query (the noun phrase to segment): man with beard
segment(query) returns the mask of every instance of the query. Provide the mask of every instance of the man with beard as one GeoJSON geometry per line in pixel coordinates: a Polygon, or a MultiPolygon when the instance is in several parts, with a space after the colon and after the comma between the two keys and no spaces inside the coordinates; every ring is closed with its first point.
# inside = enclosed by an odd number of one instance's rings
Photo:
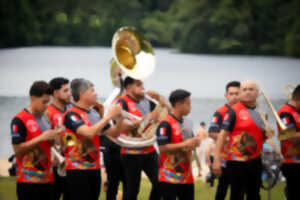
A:
{"type": "MultiPolygon", "coordinates": [[[[150,195],[150,200],[159,199],[158,188],[158,166],[157,153],[156,153],[153,145],[145,147],[139,148],[133,148],[121,147],[121,161],[124,169],[125,179],[126,186],[123,195],[124,200],[136,200],[139,192],[141,177],[141,173],[143,170],[150,180],[152,184],[152,189],[150,195]]],[[[127,94],[120,97],[117,103],[122,107],[122,109],[131,114],[139,117],[143,117],[150,114],[150,120],[156,120],[158,116],[156,112],[153,112],[155,104],[144,97],[144,90],[143,82],[139,80],[134,79],[130,77],[126,77],[124,81],[124,87],[127,94]]],[[[134,125],[127,125],[123,123],[122,131],[121,134],[128,135],[135,137],[142,137],[137,135],[137,129],[139,126],[139,122],[134,122],[134,125]]]]}
{"type": "Polygon", "coordinates": [[[240,102],[232,106],[227,112],[224,118],[221,131],[218,136],[216,147],[215,159],[213,165],[213,172],[218,176],[220,176],[222,172],[221,167],[221,152],[228,137],[228,145],[231,147],[228,149],[227,164],[227,168],[230,175],[231,195],[230,200],[243,200],[246,193],[247,199],[256,200],[260,200],[260,192],[262,167],[261,154],[263,144],[266,138],[265,125],[260,115],[256,109],[256,100],[259,94],[259,89],[257,84],[253,81],[245,80],[247,81],[242,82],[240,92],[240,102]]]}
{"type": "MultiPolygon", "coordinates": [[[[281,151],[284,158],[283,164],[281,169],[286,179],[287,191],[287,200],[294,200],[299,199],[298,188],[296,183],[300,178],[300,172],[299,174],[300,166],[300,84],[294,90],[292,94],[292,99],[288,100],[290,101],[284,105],[279,109],[278,114],[284,123],[288,128],[294,128],[296,131],[292,136],[287,139],[281,141],[281,151]]],[[[279,134],[282,134],[280,128],[278,127],[279,134]]]]}
{"type": "MultiPolygon", "coordinates": [[[[48,118],[50,122],[52,128],[62,127],[62,117],[67,108],[68,104],[69,106],[71,102],[71,91],[69,87],[69,80],[65,78],[61,77],[56,77],[58,78],[53,78],[49,83],[52,88],[53,91],[52,96],[52,102],[48,107],[46,115],[48,118]]],[[[66,181],[64,176],[60,176],[57,172],[57,169],[61,163],[54,157],[53,164],[54,179],[53,200],[59,200],[61,195],[63,195],[63,199],[66,199],[64,191],[66,181]]],[[[60,139],[59,141],[55,141],[55,146],[57,150],[61,153],[62,144],[60,139]]]]}
{"type": "Polygon", "coordinates": [[[50,96],[52,92],[50,85],[44,81],[35,81],[31,87],[29,92],[30,96],[30,104],[28,108],[26,108],[17,114],[13,119],[11,123],[11,131],[13,148],[16,156],[17,166],[17,196],[19,200],[39,200],[41,199],[50,200],[51,196],[53,180],[53,176],[51,160],[51,150],[50,152],[51,145],[50,140],[52,140],[59,136],[60,131],[56,130],[50,129],[50,125],[46,119],[44,113],[48,106],[50,100],[50,96]]]}
{"type": "MultiPolygon", "coordinates": [[[[224,118],[224,117],[226,113],[232,105],[236,104],[239,100],[239,98],[240,82],[236,81],[232,81],[226,84],[226,92],[224,96],[225,96],[227,103],[219,108],[217,110],[214,114],[213,117],[211,124],[209,128],[209,136],[215,140],[216,141],[219,133],[221,129],[224,118]]],[[[224,200],[226,196],[227,191],[229,184],[229,179],[230,175],[227,170],[226,165],[228,153],[227,145],[225,144],[225,148],[222,149],[221,157],[222,161],[222,174],[219,178],[218,185],[216,193],[215,200],[224,200]]]]}

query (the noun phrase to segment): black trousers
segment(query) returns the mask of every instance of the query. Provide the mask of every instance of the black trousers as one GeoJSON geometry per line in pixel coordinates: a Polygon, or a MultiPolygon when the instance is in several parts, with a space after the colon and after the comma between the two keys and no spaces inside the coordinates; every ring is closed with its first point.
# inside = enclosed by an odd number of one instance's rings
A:
{"type": "Polygon", "coordinates": [[[194,200],[194,184],[175,184],[163,182],[159,182],[159,186],[160,194],[163,200],[176,200],[177,197],[180,200],[194,200]]]}
{"type": "Polygon", "coordinates": [[[141,173],[143,170],[150,180],[152,184],[152,188],[150,196],[150,200],[152,200],[159,199],[158,182],[158,160],[156,152],[152,152],[152,153],[141,155],[132,155],[122,154],[121,157],[121,161],[124,168],[125,176],[125,183],[126,181],[125,189],[123,195],[123,199],[126,200],[136,200],[138,195],[140,186],[141,178],[141,173]]]}
{"type": "Polygon", "coordinates": [[[98,170],[67,170],[66,191],[66,195],[69,200],[98,200],[100,194],[101,188],[101,174],[100,169],[98,170]]]}
{"type": "Polygon", "coordinates": [[[245,162],[234,161],[230,161],[227,163],[228,173],[230,174],[230,178],[231,192],[230,200],[243,200],[245,195],[247,196],[247,200],[260,200],[260,191],[261,181],[262,167],[262,163],[260,158],[245,162]]]}
{"type": "Polygon", "coordinates": [[[125,184],[124,179],[125,181],[125,176],[123,167],[121,163],[121,159],[120,152],[103,152],[104,158],[104,164],[106,169],[107,175],[108,191],[107,189],[106,198],[108,200],[115,200],[118,192],[118,187],[121,180],[123,184],[123,192],[125,189],[125,184]]]}
{"type": "Polygon", "coordinates": [[[65,200],[67,199],[65,195],[65,193],[66,177],[61,177],[63,176],[58,175],[57,171],[57,167],[53,167],[54,176],[53,191],[53,200],[60,200],[61,195],[63,198],[63,200],[65,200]]]}
{"type": "Polygon", "coordinates": [[[218,179],[218,184],[216,193],[215,200],[224,200],[226,196],[228,188],[230,184],[230,173],[228,172],[228,168],[226,167],[222,167],[222,174],[218,179]]]}
{"type": "Polygon", "coordinates": [[[52,197],[53,183],[40,184],[36,183],[17,183],[17,196],[18,200],[52,200],[52,197]]]}
{"type": "Polygon", "coordinates": [[[282,172],[286,179],[287,196],[287,200],[294,200],[299,199],[299,188],[298,184],[297,184],[300,179],[300,164],[283,164],[281,168],[282,172]]]}

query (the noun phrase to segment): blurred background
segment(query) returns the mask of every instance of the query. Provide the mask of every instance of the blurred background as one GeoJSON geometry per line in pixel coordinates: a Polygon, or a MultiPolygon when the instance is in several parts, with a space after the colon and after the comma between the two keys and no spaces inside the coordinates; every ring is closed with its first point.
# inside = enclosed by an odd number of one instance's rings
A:
{"type": "Polygon", "coordinates": [[[213,54],[240,54],[273,55],[300,57],[300,0],[171,0],[83,0],[21,0],[0,0],[0,20],[1,28],[0,47],[37,46],[51,45],[68,46],[110,46],[113,33],[121,26],[133,26],[145,34],[154,46],[174,48],[183,52],[213,54]]]}

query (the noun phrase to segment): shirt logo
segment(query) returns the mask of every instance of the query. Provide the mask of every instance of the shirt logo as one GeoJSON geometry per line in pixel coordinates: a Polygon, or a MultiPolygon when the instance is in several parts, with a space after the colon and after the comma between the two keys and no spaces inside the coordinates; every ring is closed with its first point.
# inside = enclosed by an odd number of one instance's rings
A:
{"type": "Polygon", "coordinates": [[[218,122],[218,118],[215,116],[214,118],[213,116],[212,123],[217,123],[218,122]]]}
{"type": "Polygon", "coordinates": [[[285,117],[283,118],[283,122],[285,125],[289,125],[290,121],[291,120],[287,117],[285,117]]]}
{"type": "Polygon", "coordinates": [[[33,120],[28,120],[26,124],[26,127],[30,130],[28,131],[35,132],[38,130],[38,124],[33,120]]]}
{"type": "Polygon", "coordinates": [[[166,129],[164,128],[160,128],[160,134],[161,136],[165,136],[166,134],[166,129]]]}
{"type": "Polygon", "coordinates": [[[239,113],[239,115],[240,119],[244,120],[248,120],[248,118],[247,111],[243,110],[242,109],[239,113]]]}
{"type": "Polygon", "coordinates": [[[18,126],[15,124],[14,123],[12,130],[13,128],[13,133],[18,133],[18,126]]]}
{"type": "Polygon", "coordinates": [[[229,119],[229,114],[227,113],[224,117],[224,121],[230,120],[229,119]]]}
{"type": "Polygon", "coordinates": [[[75,122],[79,120],[78,116],[74,115],[72,115],[71,118],[72,121],[75,122]]]}

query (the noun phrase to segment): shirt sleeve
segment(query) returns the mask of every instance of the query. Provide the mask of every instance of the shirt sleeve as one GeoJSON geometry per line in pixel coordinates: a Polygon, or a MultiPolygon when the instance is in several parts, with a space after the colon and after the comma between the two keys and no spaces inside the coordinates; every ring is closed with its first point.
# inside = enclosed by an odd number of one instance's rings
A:
{"type": "Polygon", "coordinates": [[[85,123],[81,117],[81,116],[76,113],[72,112],[70,112],[66,114],[64,121],[64,126],[69,129],[72,130],[75,134],[77,130],[80,126],[81,126],[85,124],[85,123]]]}
{"type": "Polygon", "coordinates": [[[127,113],[129,109],[128,110],[128,106],[125,100],[124,99],[120,99],[117,101],[117,105],[120,105],[122,109],[126,111],[127,113]]]}
{"type": "Polygon", "coordinates": [[[224,117],[224,119],[222,125],[222,129],[226,130],[227,131],[232,131],[235,125],[236,120],[236,116],[234,110],[230,108],[226,113],[224,117]]]}
{"type": "Polygon", "coordinates": [[[219,133],[222,127],[222,123],[223,121],[222,116],[219,112],[215,112],[213,116],[213,118],[210,125],[208,132],[211,133],[219,133]]]}
{"type": "Polygon", "coordinates": [[[16,117],[16,118],[13,119],[11,123],[11,130],[12,144],[19,144],[23,142],[25,142],[26,136],[26,128],[24,124],[20,119],[16,117]]]}
{"type": "Polygon", "coordinates": [[[171,128],[168,122],[164,121],[163,122],[162,121],[158,127],[156,132],[158,145],[163,145],[167,144],[171,142],[171,128]]]}
{"type": "Polygon", "coordinates": [[[282,112],[279,117],[280,117],[283,122],[287,127],[288,128],[292,127],[296,127],[296,123],[295,120],[291,114],[287,112],[282,112]]]}

